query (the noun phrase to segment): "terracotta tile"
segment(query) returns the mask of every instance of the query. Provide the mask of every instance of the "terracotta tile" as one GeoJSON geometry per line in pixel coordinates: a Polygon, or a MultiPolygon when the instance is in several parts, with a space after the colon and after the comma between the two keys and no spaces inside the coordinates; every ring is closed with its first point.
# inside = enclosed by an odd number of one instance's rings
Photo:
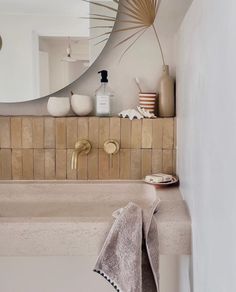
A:
{"type": "Polygon", "coordinates": [[[22,120],[22,148],[32,148],[33,144],[33,133],[32,122],[32,118],[30,117],[23,117],[22,120]]]}
{"type": "Polygon", "coordinates": [[[3,180],[11,180],[12,178],[12,166],[11,149],[0,149],[0,179],[3,180]]]}
{"type": "Polygon", "coordinates": [[[56,179],[56,153],[55,149],[46,149],[45,152],[45,179],[48,180],[52,180],[56,179]]]}
{"type": "Polygon", "coordinates": [[[173,151],[173,174],[176,175],[177,171],[177,154],[175,148],[173,151]]]}
{"type": "Polygon", "coordinates": [[[34,149],[34,179],[37,180],[41,180],[45,179],[45,154],[44,149],[34,149]]]}
{"type": "Polygon", "coordinates": [[[164,119],[163,120],[163,149],[173,149],[174,143],[174,125],[173,118],[166,118],[164,119]]]}
{"type": "Polygon", "coordinates": [[[5,159],[5,163],[0,163],[0,179],[9,179],[12,177],[16,179],[67,179],[90,179],[140,179],[148,173],[155,173],[159,172],[176,173],[176,152],[175,148],[176,142],[176,131],[175,129],[176,119],[167,119],[145,120],[141,121],[135,120],[131,122],[127,119],[113,118],[99,118],[95,117],[87,118],[48,118],[14,117],[10,118],[6,117],[0,117],[0,145],[6,147],[10,147],[12,138],[12,145],[14,149],[11,157],[11,149],[4,149],[8,151],[4,155],[0,153],[1,162],[5,159]],[[90,139],[94,147],[89,155],[79,157],[79,163],[80,171],[77,172],[70,169],[70,164],[72,152],[75,144],[78,139],[90,139]],[[127,147],[120,150],[119,154],[113,157],[113,166],[111,169],[109,156],[101,148],[99,152],[97,146],[103,147],[104,141],[109,138],[113,138],[121,142],[121,147],[127,147]],[[55,143],[55,137],[57,133],[57,147],[62,147],[58,149],[56,156],[55,143]],[[6,131],[6,140],[1,140],[6,131]],[[67,151],[63,147],[70,147],[67,151]],[[20,149],[23,143],[24,150],[20,149]],[[31,147],[35,148],[34,152],[31,147]],[[129,147],[133,147],[132,151],[129,147]],[[7,164],[8,161],[12,162],[7,164]]]}
{"type": "Polygon", "coordinates": [[[80,155],[78,158],[78,170],[77,175],[79,180],[87,180],[88,178],[88,156],[86,155],[80,155]]]}
{"type": "Polygon", "coordinates": [[[95,117],[90,117],[89,120],[89,140],[92,144],[93,149],[94,148],[98,148],[99,146],[99,118],[95,117]]]}
{"type": "Polygon", "coordinates": [[[131,179],[133,179],[137,180],[141,179],[141,149],[131,149],[131,179]]]}
{"type": "Polygon", "coordinates": [[[55,148],[56,144],[56,133],[55,118],[47,117],[45,118],[44,119],[44,147],[48,149],[52,149],[55,148]]]}
{"type": "Polygon", "coordinates": [[[130,149],[131,147],[131,123],[132,123],[129,119],[125,118],[123,119],[121,119],[121,148],[126,149],[130,149]]]}
{"type": "Polygon", "coordinates": [[[110,133],[110,122],[109,118],[100,118],[99,121],[99,148],[103,149],[104,143],[105,141],[109,139],[110,133]]]}
{"type": "Polygon", "coordinates": [[[10,124],[10,118],[8,117],[0,117],[0,148],[11,148],[11,141],[10,124]]]}
{"type": "Polygon", "coordinates": [[[56,121],[56,148],[59,149],[65,149],[66,147],[66,137],[67,139],[66,130],[66,118],[57,118],[56,121]]]}
{"type": "Polygon", "coordinates": [[[163,150],[163,172],[169,174],[173,174],[173,151],[171,150],[163,150]]]}
{"type": "Polygon", "coordinates": [[[33,180],[34,178],[34,166],[33,168],[34,159],[33,150],[31,149],[23,149],[22,152],[23,175],[23,179],[26,180],[33,180]]]}
{"type": "Polygon", "coordinates": [[[178,148],[177,147],[177,118],[174,118],[174,149],[178,148]]]}
{"type": "Polygon", "coordinates": [[[155,149],[162,149],[163,147],[163,119],[157,118],[159,119],[154,119],[152,120],[153,126],[153,132],[152,137],[153,135],[152,142],[152,148],[155,149]]]}
{"type": "Polygon", "coordinates": [[[22,150],[20,149],[13,149],[12,152],[12,178],[15,180],[21,180],[23,176],[22,154],[22,150]]]}
{"type": "Polygon", "coordinates": [[[56,150],[56,179],[60,180],[64,180],[66,179],[67,165],[67,151],[65,150],[60,149],[56,150]]]}
{"type": "Polygon", "coordinates": [[[78,140],[81,139],[88,139],[89,137],[89,118],[85,117],[79,117],[78,120],[78,140]]]}
{"type": "Polygon", "coordinates": [[[142,179],[146,177],[145,176],[152,173],[152,153],[151,149],[142,149],[142,179]]]}
{"type": "Polygon", "coordinates": [[[97,180],[99,178],[98,163],[99,158],[98,149],[92,149],[88,156],[88,179],[91,180],[97,180]]]}
{"type": "Polygon", "coordinates": [[[77,170],[72,170],[71,166],[72,154],[74,150],[72,149],[67,149],[67,179],[70,180],[76,180],[77,178],[77,170]]]}
{"type": "Polygon", "coordinates": [[[33,148],[37,148],[40,149],[44,148],[44,119],[41,117],[34,117],[33,120],[33,148]]]}
{"type": "Polygon", "coordinates": [[[163,151],[158,149],[153,149],[152,152],[152,174],[160,173],[163,172],[163,151]]]}
{"type": "Polygon", "coordinates": [[[99,179],[103,179],[105,180],[110,178],[109,171],[109,165],[110,161],[109,159],[109,155],[107,155],[103,149],[99,149],[99,179]]]}
{"type": "Polygon", "coordinates": [[[131,150],[129,149],[121,149],[120,152],[120,179],[130,179],[131,177],[131,150]]]}
{"type": "Polygon", "coordinates": [[[113,155],[109,160],[111,159],[111,161],[109,161],[109,179],[111,179],[115,180],[119,179],[120,175],[120,153],[116,153],[118,154],[113,155]]]}
{"type": "Polygon", "coordinates": [[[110,139],[114,139],[115,140],[120,144],[121,136],[121,119],[118,117],[113,117],[111,118],[110,119],[110,139]]]}
{"type": "Polygon", "coordinates": [[[66,119],[67,127],[67,148],[74,149],[75,147],[75,145],[78,139],[78,132],[77,134],[78,128],[78,123],[77,118],[73,117],[71,117],[66,119]]]}
{"type": "Polygon", "coordinates": [[[11,147],[14,148],[21,148],[22,146],[22,119],[19,117],[12,117],[11,120],[11,147]]]}
{"type": "Polygon", "coordinates": [[[151,149],[152,147],[152,137],[153,127],[153,123],[151,119],[143,119],[142,124],[142,148],[145,149],[151,149]]]}
{"type": "Polygon", "coordinates": [[[140,149],[142,144],[142,121],[140,120],[134,120],[132,121],[131,132],[131,148],[134,149],[140,149]]]}

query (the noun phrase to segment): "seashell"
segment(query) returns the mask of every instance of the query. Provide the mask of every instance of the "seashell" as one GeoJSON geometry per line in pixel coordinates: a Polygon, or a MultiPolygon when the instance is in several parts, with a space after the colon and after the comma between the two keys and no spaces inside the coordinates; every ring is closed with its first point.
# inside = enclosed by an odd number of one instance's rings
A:
{"type": "Polygon", "coordinates": [[[140,106],[137,106],[137,108],[140,114],[145,118],[149,118],[149,119],[153,118],[157,118],[154,114],[149,112],[150,111],[143,109],[145,108],[141,108],[140,106]]]}
{"type": "Polygon", "coordinates": [[[133,109],[129,109],[125,110],[121,112],[117,115],[119,115],[119,117],[125,118],[129,118],[131,120],[136,119],[134,118],[141,120],[139,119],[143,119],[143,115],[138,112],[137,110],[133,109]]]}

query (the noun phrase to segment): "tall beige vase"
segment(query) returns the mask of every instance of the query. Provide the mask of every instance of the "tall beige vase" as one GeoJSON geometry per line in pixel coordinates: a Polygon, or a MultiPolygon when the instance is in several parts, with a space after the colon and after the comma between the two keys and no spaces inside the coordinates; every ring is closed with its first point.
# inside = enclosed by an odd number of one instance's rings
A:
{"type": "Polygon", "coordinates": [[[160,80],[160,84],[159,101],[159,116],[162,117],[173,117],[175,114],[175,105],[174,86],[174,82],[173,78],[169,75],[169,66],[164,64],[163,68],[163,72],[162,76],[160,80]]]}

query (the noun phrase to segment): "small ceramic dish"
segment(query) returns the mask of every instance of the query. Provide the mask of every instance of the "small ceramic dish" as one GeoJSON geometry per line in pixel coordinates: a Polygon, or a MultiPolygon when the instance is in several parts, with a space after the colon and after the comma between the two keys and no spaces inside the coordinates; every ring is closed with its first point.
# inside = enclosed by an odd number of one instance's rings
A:
{"type": "Polygon", "coordinates": [[[145,181],[146,183],[154,185],[157,188],[161,188],[175,186],[179,185],[179,180],[177,176],[172,176],[171,180],[166,182],[160,182],[156,183],[145,181]]]}

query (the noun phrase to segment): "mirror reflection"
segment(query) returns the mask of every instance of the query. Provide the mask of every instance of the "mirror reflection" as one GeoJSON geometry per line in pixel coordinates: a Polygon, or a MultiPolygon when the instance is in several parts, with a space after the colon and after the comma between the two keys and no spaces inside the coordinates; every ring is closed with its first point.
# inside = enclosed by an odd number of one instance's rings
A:
{"type": "Polygon", "coordinates": [[[48,1],[44,0],[0,0],[0,34],[4,44],[0,53],[0,102],[18,102],[35,99],[52,94],[70,84],[80,77],[94,62],[100,54],[106,44],[108,37],[103,35],[112,29],[114,22],[97,20],[96,17],[90,18],[91,15],[107,15],[107,17],[116,17],[115,12],[102,5],[116,6],[115,1],[110,0],[102,1],[96,0],[100,5],[95,5],[82,0],[52,0],[48,1]]]}
{"type": "Polygon", "coordinates": [[[45,37],[39,36],[39,68],[40,76],[39,74],[40,86],[40,96],[45,96],[49,93],[55,92],[59,89],[64,87],[74,81],[85,72],[90,65],[89,42],[89,38],[75,37],[45,37]]]}

